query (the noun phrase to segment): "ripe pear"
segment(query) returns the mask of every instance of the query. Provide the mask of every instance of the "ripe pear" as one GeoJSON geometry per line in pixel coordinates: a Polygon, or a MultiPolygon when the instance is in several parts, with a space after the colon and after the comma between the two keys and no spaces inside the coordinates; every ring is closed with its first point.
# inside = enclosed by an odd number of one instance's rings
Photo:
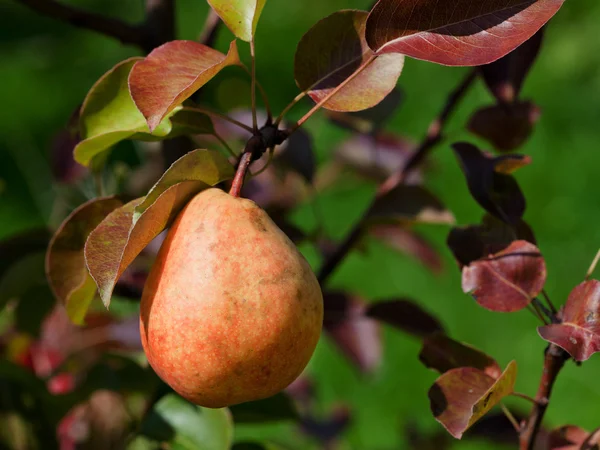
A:
{"type": "Polygon", "coordinates": [[[294,245],[261,208],[250,200],[237,198],[215,188],[200,192],[182,211],[170,229],[149,275],[141,301],[140,330],[144,349],[150,364],[159,376],[183,397],[194,403],[205,407],[218,408],[272,396],[286,387],[302,372],[312,355],[319,339],[323,318],[323,300],[319,284],[309,265],[294,245]]]}

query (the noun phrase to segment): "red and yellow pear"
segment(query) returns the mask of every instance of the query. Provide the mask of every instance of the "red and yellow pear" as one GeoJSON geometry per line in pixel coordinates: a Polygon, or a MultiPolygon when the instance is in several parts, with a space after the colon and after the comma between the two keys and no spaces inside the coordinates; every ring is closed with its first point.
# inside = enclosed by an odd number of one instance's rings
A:
{"type": "Polygon", "coordinates": [[[284,389],[303,371],[314,351],[321,332],[323,316],[323,300],[319,284],[309,265],[294,245],[261,208],[249,200],[235,197],[214,188],[200,192],[182,211],[170,229],[149,275],[141,302],[140,329],[144,348],[150,364],[161,378],[183,397],[201,406],[216,408],[269,397],[284,389]]]}

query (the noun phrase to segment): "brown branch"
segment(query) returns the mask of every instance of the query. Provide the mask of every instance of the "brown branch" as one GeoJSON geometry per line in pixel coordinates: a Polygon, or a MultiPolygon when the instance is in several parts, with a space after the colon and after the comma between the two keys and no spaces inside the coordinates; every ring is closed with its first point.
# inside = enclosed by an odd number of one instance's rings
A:
{"type": "Polygon", "coordinates": [[[203,44],[212,47],[216,39],[217,33],[222,22],[220,18],[212,8],[210,8],[207,16],[202,30],[199,36],[198,41],[203,44]]]}
{"type": "MultiPolygon", "coordinates": [[[[430,125],[427,134],[422,142],[410,158],[399,171],[393,174],[381,184],[375,197],[373,203],[379,198],[403,182],[406,178],[426,157],[430,152],[443,138],[443,130],[449,119],[477,77],[477,71],[472,69],[455,90],[451,92],[441,112],[430,125]]],[[[321,268],[318,275],[319,282],[323,285],[336,269],[339,264],[351,250],[360,238],[362,234],[365,216],[357,223],[337,249],[325,262],[321,268]]]]}
{"type": "Polygon", "coordinates": [[[124,44],[133,45],[143,48],[144,33],[141,31],[140,27],[128,24],[120,20],[89,12],[62,4],[55,0],[16,0],[21,4],[30,8],[38,13],[70,24],[74,26],[91,30],[119,40],[124,44]]]}
{"type": "Polygon", "coordinates": [[[555,344],[551,344],[546,348],[543,372],[535,399],[535,403],[529,417],[523,426],[520,435],[520,450],[533,450],[536,438],[538,434],[545,412],[547,408],[554,383],[560,371],[569,357],[567,353],[555,344]]]}
{"type": "Polygon", "coordinates": [[[160,45],[175,39],[176,33],[175,8],[175,0],[146,0],[145,4],[146,14],[146,18],[143,26],[145,31],[144,49],[148,52],[160,45]]]}

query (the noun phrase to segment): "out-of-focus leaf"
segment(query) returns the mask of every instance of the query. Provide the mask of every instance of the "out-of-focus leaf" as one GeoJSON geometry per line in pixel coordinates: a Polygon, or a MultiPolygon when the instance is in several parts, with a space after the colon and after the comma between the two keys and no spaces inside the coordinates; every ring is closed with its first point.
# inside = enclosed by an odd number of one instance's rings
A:
{"type": "Polygon", "coordinates": [[[50,161],[54,177],[60,182],[67,183],[72,183],[81,179],[87,172],[84,166],[76,162],[73,153],[75,148],[81,139],[79,133],[80,105],[72,114],[66,127],[58,132],[54,138],[52,144],[50,156],[50,161]]]}
{"type": "Polygon", "coordinates": [[[151,190],[146,197],[134,200],[115,210],[110,214],[96,227],[87,240],[85,247],[85,258],[90,274],[96,283],[105,306],[109,306],[113,289],[119,277],[145,247],[174,220],[177,214],[195,194],[233,176],[233,168],[226,158],[216,151],[199,149],[188,153],[173,164],[151,190]]]}
{"type": "Polygon", "coordinates": [[[593,353],[600,352],[600,280],[589,280],[578,285],[572,290],[562,313],[563,323],[543,326],[537,329],[542,338],[557,345],[565,350],[577,361],[584,361],[590,358],[593,353]]]}
{"type": "MultiPolygon", "coordinates": [[[[401,169],[414,152],[415,144],[411,141],[403,137],[380,134],[376,136],[370,136],[363,134],[358,134],[343,142],[335,152],[336,161],[354,170],[358,173],[377,182],[382,182],[392,174],[401,169]]],[[[422,176],[419,170],[411,171],[404,184],[418,184],[421,180],[422,176]]]]}
{"type": "Polygon", "coordinates": [[[465,293],[470,293],[481,306],[492,311],[503,312],[513,312],[527,307],[530,303],[543,289],[546,279],[546,267],[545,262],[538,248],[529,242],[520,240],[514,242],[505,249],[491,256],[475,261],[463,268],[462,277],[462,288],[465,293]]]}
{"type": "Polygon", "coordinates": [[[544,28],[541,28],[536,34],[513,51],[502,58],[490,64],[484,65],[480,67],[481,73],[488,88],[500,103],[512,103],[518,96],[524,81],[539,52],[542,43],[544,28]]]}
{"type": "Polygon", "coordinates": [[[267,0],[207,0],[211,6],[236,37],[247,42],[251,41],[256,31],[257,24],[265,4],[267,0]]]}
{"type": "Polygon", "coordinates": [[[490,142],[497,150],[505,152],[513,151],[523,145],[532,133],[534,126],[539,119],[541,112],[539,108],[531,102],[521,102],[513,104],[498,104],[482,108],[476,111],[471,117],[467,126],[469,130],[476,135],[490,142]]]}
{"type": "Polygon", "coordinates": [[[474,199],[489,213],[510,224],[518,223],[525,212],[525,199],[515,179],[508,174],[531,161],[529,158],[518,155],[506,155],[495,158],[489,157],[472,144],[461,142],[452,146],[458,158],[466,178],[469,190],[474,199]]]}
{"type": "Polygon", "coordinates": [[[600,447],[600,428],[597,428],[596,430],[591,433],[590,434],[582,445],[580,450],[598,450],[600,447]]]}
{"type": "Polygon", "coordinates": [[[566,425],[553,430],[552,430],[548,438],[548,450],[582,450],[582,445],[590,434],[589,432],[579,427],[572,425],[566,425]]]}
{"type": "Polygon", "coordinates": [[[312,184],[316,168],[316,164],[311,135],[305,129],[301,128],[294,132],[287,141],[285,147],[277,157],[276,161],[284,163],[288,167],[298,173],[310,183],[312,184]]]}
{"type": "MultiPolygon", "coordinates": [[[[307,92],[316,103],[322,100],[371,59],[374,55],[367,45],[364,34],[368,12],[353,10],[343,10],[334,13],[314,25],[302,38],[297,48],[294,67],[295,79],[300,89],[307,92]]],[[[357,111],[372,107],[384,99],[394,88],[401,73],[404,63],[404,55],[390,54],[379,57],[369,64],[366,68],[325,103],[324,108],[337,111],[357,111]]]]}
{"type": "Polygon", "coordinates": [[[31,253],[45,252],[51,237],[49,230],[45,228],[35,229],[14,235],[0,241],[0,255],[3,255],[0,259],[0,280],[3,277],[5,272],[18,260],[31,253]]]}
{"type": "Polygon", "coordinates": [[[280,393],[266,399],[250,402],[232,406],[230,408],[235,423],[261,423],[277,421],[294,420],[299,420],[298,413],[291,399],[284,393],[280,393]]]}
{"type": "Polygon", "coordinates": [[[349,408],[342,406],[336,407],[329,417],[323,418],[318,418],[311,415],[304,417],[301,424],[301,428],[305,433],[321,442],[324,447],[329,447],[334,440],[340,436],[348,427],[351,421],[351,416],[349,408]]]}
{"type": "Polygon", "coordinates": [[[403,227],[397,224],[377,224],[369,227],[368,233],[388,246],[404,254],[408,254],[418,260],[435,273],[440,273],[443,268],[442,258],[435,248],[424,238],[414,231],[407,227],[403,227]]]}
{"type": "Polygon", "coordinates": [[[364,372],[370,372],[376,369],[381,362],[382,352],[381,330],[379,324],[374,320],[365,316],[366,304],[362,299],[342,292],[324,292],[324,327],[340,350],[364,372]]]}
{"type": "Polygon", "coordinates": [[[400,184],[382,196],[378,197],[373,205],[367,213],[367,217],[372,221],[383,222],[418,223],[445,224],[453,224],[455,219],[452,213],[444,207],[440,201],[424,187],[400,184]]]}
{"type": "Polygon", "coordinates": [[[479,370],[491,377],[495,379],[499,377],[502,371],[499,365],[494,359],[482,352],[466,344],[453,340],[443,333],[439,333],[426,338],[419,356],[420,361],[427,367],[437,371],[443,374],[453,369],[464,367],[471,367],[479,370]]]}
{"type": "Polygon", "coordinates": [[[268,447],[267,447],[260,443],[254,442],[240,442],[233,445],[232,450],[269,450],[268,447]]]}
{"type": "Polygon", "coordinates": [[[185,450],[225,450],[231,448],[233,437],[233,423],[230,411],[226,408],[218,409],[201,408],[186,401],[173,393],[162,398],[155,406],[152,412],[142,425],[142,434],[162,442],[167,442],[174,448],[185,450]]]}
{"type": "Polygon", "coordinates": [[[136,106],[146,119],[150,131],[154,131],[166,116],[224,68],[228,66],[241,64],[239,58],[235,41],[232,42],[227,55],[202,44],[192,41],[179,40],[166,43],[155,49],[143,60],[136,62],[129,76],[129,89],[136,106]]]}
{"type": "Polygon", "coordinates": [[[535,237],[532,230],[527,223],[522,220],[517,223],[514,227],[507,224],[487,213],[483,218],[481,225],[474,225],[463,227],[456,227],[451,230],[447,239],[447,243],[458,263],[461,269],[472,262],[486,256],[500,252],[510,245],[515,239],[524,240],[535,245],[537,244],[535,237]]]}
{"type": "Polygon", "coordinates": [[[51,311],[55,304],[55,299],[48,284],[44,283],[36,286],[32,286],[22,295],[16,308],[14,317],[16,328],[19,332],[23,332],[35,337],[39,336],[41,325],[44,319],[51,311]]]}
{"type": "Polygon", "coordinates": [[[413,301],[406,299],[395,299],[391,300],[385,300],[372,304],[367,307],[365,312],[366,316],[387,324],[420,338],[424,338],[436,332],[443,332],[444,328],[437,318],[434,317],[413,301]]]}
{"type": "Polygon", "coordinates": [[[560,9],[565,0],[505,0],[489,2],[482,2],[475,0],[458,0],[442,3],[432,0],[379,0],[369,15],[366,28],[366,38],[372,50],[379,54],[397,52],[415,58],[451,66],[476,66],[490,63],[506,55],[531,37],[560,9]]]}
{"type": "Polygon", "coordinates": [[[441,423],[453,437],[460,439],[465,431],[505,397],[513,393],[517,369],[516,364],[513,360],[496,380],[480,370],[470,367],[455,368],[445,373],[438,378],[428,393],[431,405],[431,409],[437,421],[441,423]]]}
{"type": "Polygon", "coordinates": [[[44,266],[44,253],[38,252],[27,254],[13,264],[9,269],[4,272],[0,278],[0,310],[11,300],[19,298],[27,294],[30,289],[45,285],[44,266]]]}
{"type": "Polygon", "coordinates": [[[124,204],[120,199],[113,197],[107,197],[92,200],[80,206],[64,220],[51,241],[46,256],[46,274],[56,298],[64,304],[71,320],[75,323],[81,324],[95,294],[95,287],[86,267],[84,252],[84,246],[89,235],[106,217],[111,212],[124,204]]]}

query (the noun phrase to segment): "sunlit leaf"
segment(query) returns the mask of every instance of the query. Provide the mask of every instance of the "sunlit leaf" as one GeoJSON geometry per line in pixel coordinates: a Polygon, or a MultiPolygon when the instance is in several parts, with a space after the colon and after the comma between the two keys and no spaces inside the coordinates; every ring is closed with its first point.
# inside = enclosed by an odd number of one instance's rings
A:
{"type": "Polygon", "coordinates": [[[507,105],[494,105],[478,109],[470,118],[467,126],[469,130],[476,135],[490,142],[497,150],[507,152],[517,149],[525,143],[533,131],[535,123],[539,120],[540,114],[539,108],[531,102],[524,102],[507,105]]]}
{"type": "Polygon", "coordinates": [[[590,358],[593,353],[600,352],[600,280],[589,280],[578,285],[572,290],[562,313],[563,323],[543,326],[537,329],[542,338],[557,345],[565,350],[577,361],[584,361],[590,358]]]}
{"type": "Polygon", "coordinates": [[[247,42],[251,41],[256,31],[257,24],[265,4],[267,0],[207,0],[211,6],[236,37],[247,42]]]}
{"type": "Polygon", "coordinates": [[[392,299],[390,300],[384,300],[371,304],[366,308],[365,315],[374,319],[420,338],[424,338],[432,334],[445,331],[440,321],[412,300],[404,299],[392,299]]]}
{"type": "Polygon", "coordinates": [[[431,405],[431,409],[437,421],[441,423],[453,437],[460,439],[465,431],[505,397],[513,392],[517,369],[516,364],[513,360],[501,375],[496,379],[477,369],[470,367],[455,368],[445,373],[438,378],[428,393],[431,405]]]}
{"type": "Polygon", "coordinates": [[[150,130],[154,131],[166,116],[201,87],[209,81],[219,72],[227,66],[240,64],[236,43],[232,42],[227,55],[202,44],[192,41],[179,40],[167,43],[155,49],[143,60],[136,62],[129,76],[129,89],[136,106],[146,119],[150,130]]]}
{"type": "MultiPolygon", "coordinates": [[[[336,12],[317,23],[304,35],[299,44],[295,55],[294,72],[296,81],[300,89],[307,92],[315,102],[321,101],[356,71],[368,62],[373,55],[366,42],[364,34],[368,12],[353,10],[344,10],[336,12]]],[[[357,111],[372,107],[384,99],[394,88],[403,68],[404,56],[396,54],[379,57],[369,64],[366,68],[325,103],[324,108],[337,111],[357,111]]]]}
{"type": "Polygon", "coordinates": [[[468,345],[454,340],[442,333],[437,333],[425,339],[422,350],[419,355],[420,361],[427,367],[442,373],[461,367],[471,367],[479,370],[483,372],[494,379],[499,377],[502,371],[497,362],[491,357],[477,349],[468,345]]]}
{"type": "Polygon", "coordinates": [[[66,218],[57,231],[51,242],[46,255],[46,272],[48,280],[56,297],[65,305],[68,315],[73,322],[81,324],[95,294],[95,288],[94,283],[88,272],[85,262],[84,247],[89,234],[105,219],[108,214],[124,204],[120,199],[113,197],[106,197],[92,200],[80,206],[66,218]]]}
{"type": "Polygon", "coordinates": [[[500,252],[475,261],[463,268],[462,277],[462,288],[465,293],[470,293],[481,306],[492,311],[503,312],[513,312],[527,307],[543,288],[546,280],[546,267],[544,259],[536,246],[526,241],[518,240],[500,252]]]}
{"type": "Polygon", "coordinates": [[[195,194],[233,176],[233,169],[225,157],[216,151],[206,150],[196,150],[187,154],[175,162],[155,185],[146,197],[134,200],[117,209],[107,216],[90,235],[85,246],[85,258],[90,273],[97,285],[104,304],[108,307],[114,286],[122,273],[148,244],[173,221],[177,214],[195,194]]]}
{"type": "Polygon", "coordinates": [[[468,0],[457,0],[450,2],[442,2],[435,0],[379,0],[371,12],[367,22],[366,35],[370,48],[379,54],[401,53],[411,57],[451,66],[476,66],[490,63],[509,53],[532,36],[560,9],[565,0],[498,0],[490,1],[468,0]]]}

